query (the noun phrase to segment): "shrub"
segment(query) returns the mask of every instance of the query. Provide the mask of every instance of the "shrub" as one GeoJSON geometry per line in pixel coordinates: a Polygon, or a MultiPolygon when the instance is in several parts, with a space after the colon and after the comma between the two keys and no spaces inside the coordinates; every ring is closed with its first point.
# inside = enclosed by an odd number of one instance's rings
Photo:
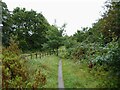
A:
{"type": "Polygon", "coordinates": [[[26,87],[33,88],[37,88],[38,86],[43,87],[43,86],[46,82],[46,77],[39,71],[38,73],[38,69],[33,76],[35,77],[34,82],[29,80],[30,78],[30,76],[28,72],[28,68],[29,67],[25,66],[25,63],[28,61],[24,59],[26,58],[21,58],[21,53],[22,53],[20,49],[18,48],[18,44],[14,42],[15,41],[11,39],[10,47],[9,45],[7,48],[3,48],[3,52],[2,57],[3,57],[2,62],[3,63],[2,66],[2,88],[28,88],[26,87]],[[36,84],[37,82],[37,86],[36,84]]]}
{"type": "Polygon", "coordinates": [[[2,63],[3,61],[2,75],[3,75],[2,82],[3,82],[2,85],[3,88],[15,87],[18,88],[24,87],[24,85],[22,84],[20,84],[26,81],[28,77],[27,76],[27,71],[24,65],[24,61],[26,60],[22,60],[20,57],[20,55],[21,51],[19,49],[17,44],[12,40],[11,41],[10,46],[6,48],[3,48],[3,56],[2,63]]]}
{"type": "Polygon", "coordinates": [[[68,58],[68,53],[66,49],[66,47],[62,46],[61,46],[58,51],[59,52],[58,55],[59,57],[64,58],[68,58]]]}

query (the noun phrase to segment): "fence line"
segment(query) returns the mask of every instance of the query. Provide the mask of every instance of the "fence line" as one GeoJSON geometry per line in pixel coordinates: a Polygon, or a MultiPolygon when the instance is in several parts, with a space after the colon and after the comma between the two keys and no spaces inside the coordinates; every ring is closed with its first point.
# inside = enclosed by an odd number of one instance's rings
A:
{"type": "Polygon", "coordinates": [[[21,57],[25,59],[25,58],[30,59],[37,58],[35,59],[40,58],[51,55],[57,55],[57,53],[55,52],[48,52],[50,53],[46,52],[35,52],[37,53],[26,54],[22,54],[21,57]]]}

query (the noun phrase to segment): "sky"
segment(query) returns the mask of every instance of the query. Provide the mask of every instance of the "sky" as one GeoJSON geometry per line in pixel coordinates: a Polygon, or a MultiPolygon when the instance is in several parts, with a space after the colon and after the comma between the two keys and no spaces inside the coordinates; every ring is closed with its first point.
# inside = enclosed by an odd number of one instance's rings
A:
{"type": "Polygon", "coordinates": [[[17,7],[26,8],[27,10],[31,10],[32,9],[38,12],[43,14],[47,20],[51,25],[55,23],[55,19],[56,20],[56,24],[59,28],[60,27],[65,23],[67,24],[65,29],[68,36],[73,35],[76,31],[81,29],[81,27],[91,27],[93,22],[94,24],[100,17],[101,19],[101,15],[104,10],[103,7],[106,0],[1,0],[7,4],[9,10],[12,11],[13,11],[13,9],[17,7]]]}

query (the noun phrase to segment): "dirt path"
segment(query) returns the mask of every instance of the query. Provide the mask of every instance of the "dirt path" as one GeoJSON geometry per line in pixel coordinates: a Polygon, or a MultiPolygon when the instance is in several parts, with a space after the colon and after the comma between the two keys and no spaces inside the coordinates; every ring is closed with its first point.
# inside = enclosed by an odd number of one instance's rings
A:
{"type": "Polygon", "coordinates": [[[58,88],[64,88],[64,84],[62,74],[62,61],[60,59],[58,69],[58,88]]]}

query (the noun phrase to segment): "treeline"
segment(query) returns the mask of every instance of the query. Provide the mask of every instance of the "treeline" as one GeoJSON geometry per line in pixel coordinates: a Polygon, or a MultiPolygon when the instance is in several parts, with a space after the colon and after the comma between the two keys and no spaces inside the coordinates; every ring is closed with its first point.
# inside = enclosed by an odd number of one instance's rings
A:
{"type": "Polygon", "coordinates": [[[24,52],[29,51],[42,51],[47,49],[47,50],[51,49],[53,50],[58,48],[61,44],[62,39],[61,39],[65,24],[61,27],[59,28],[55,25],[50,25],[46,19],[41,13],[37,13],[36,11],[32,10],[28,11],[24,8],[20,8],[18,7],[13,10],[14,11],[9,11],[6,4],[4,2],[0,2],[2,3],[2,18],[3,18],[2,22],[3,26],[2,33],[2,42],[5,47],[9,46],[10,40],[10,38],[14,39],[15,41],[19,43],[19,48],[23,50],[24,52]]]}
{"type": "MultiPolygon", "coordinates": [[[[17,50],[14,50],[12,44],[9,42],[11,42],[11,38],[16,42],[18,42],[18,46],[16,49],[19,47],[23,52],[27,52],[46,51],[61,51],[64,53],[56,53],[63,58],[70,58],[76,61],[85,62],[88,64],[89,68],[94,69],[94,74],[92,73],[95,77],[98,72],[97,76],[101,76],[103,80],[104,81],[100,83],[98,87],[119,87],[120,85],[120,32],[120,2],[114,2],[108,1],[105,5],[106,10],[102,16],[102,18],[97,21],[91,28],[85,27],[80,30],[79,30],[72,36],[63,35],[66,24],[62,24],[64,25],[60,27],[58,27],[55,25],[50,25],[46,19],[42,14],[35,11],[34,10],[28,11],[24,8],[18,8],[20,7],[15,8],[12,12],[9,11],[6,4],[4,2],[0,2],[2,3],[3,30],[2,37],[3,47],[8,47],[4,50],[3,48],[4,55],[2,56],[4,57],[3,62],[4,68],[3,72],[4,78],[4,87],[17,87],[16,81],[17,82],[23,82],[29,78],[30,77],[27,78],[28,73],[26,73],[23,77],[20,72],[25,73],[23,72],[27,72],[25,68],[24,69],[21,67],[25,67],[26,66],[21,66],[20,62],[18,61],[22,59],[17,55],[21,55],[16,52],[17,50]],[[18,67],[21,68],[21,69],[16,72],[13,67],[15,66],[17,71],[18,67]],[[18,66],[16,67],[16,65],[14,62],[18,62],[18,66]],[[19,58],[19,60],[16,60],[16,58],[19,58]],[[7,63],[10,62],[11,64],[7,63]],[[9,48],[11,47],[12,49],[9,48]],[[105,73],[104,75],[102,74],[105,73]]],[[[38,86],[34,86],[39,82],[37,81],[34,83],[26,82],[26,84],[19,86],[22,87],[36,87],[38,86]]],[[[44,79],[42,78],[37,75],[40,79],[44,79]]],[[[21,63],[24,65],[22,61],[21,63]]],[[[41,85],[43,85],[42,83],[41,81],[41,85]]]]}
{"type": "Polygon", "coordinates": [[[113,2],[107,1],[105,4],[106,11],[103,13],[102,18],[100,18],[97,22],[93,24],[91,28],[86,27],[79,30],[72,36],[68,37],[69,36],[65,36],[66,40],[64,44],[66,51],[64,48],[64,53],[67,54],[63,57],[75,59],[74,60],[76,61],[85,62],[88,64],[88,68],[92,68],[90,69],[94,71],[93,72],[92,74],[96,76],[94,77],[99,77],[104,80],[97,86],[100,87],[104,87],[108,88],[112,87],[112,88],[120,86],[120,47],[120,2],[113,2]]]}
{"type": "MultiPolygon", "coordinates": [[[[62,40],[63,42],[63,34],[66,24],[63,24],[63,26],[59,27],[55,25],[50,25],[46,19],[41,13],[37,13],[36,11],[32,10],[28,11],[24,8],[22,8],[16,7],[13,11],[9,11],[7,7],[6,3],[0,1],[0,5],[2,5],[2,22],[3,26],[2,31],[2,56],[1,55],[2,59],[2,88],[8,89],[6,88],[39,88],[43,88],[47,81],[46,75],[43,74],[41,70],[41,68],[37,68],[35,72],[34,72],[32,77],[29,73],[29,71],[30,71],[28,66],[25,64],[29,61],[25,58],[20,56],[24,53],[45,52],[51,53],[56,53],[56,51],[58,55],[58,50],[59,46],[63,45],[62,40]]],[[[33,60],[35,59],[33,58],[32,58],[33,60]]]]}

